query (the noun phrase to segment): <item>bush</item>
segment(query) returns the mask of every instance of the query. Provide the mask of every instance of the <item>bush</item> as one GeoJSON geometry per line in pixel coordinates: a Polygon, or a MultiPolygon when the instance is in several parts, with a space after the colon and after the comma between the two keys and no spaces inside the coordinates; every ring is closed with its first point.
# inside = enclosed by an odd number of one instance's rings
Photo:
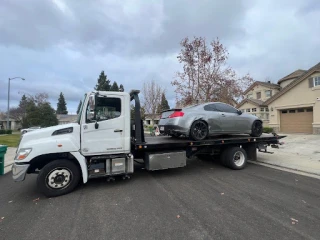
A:
{"type": "Polygon", "coordinates": [[[0,135],[3,134],[12,134],[12,130],[8,130],[2,129],[0,131],[0,135]]]}
{"type": "Polygon", "coordinates": [[[273,132],[273,128],[269,127],[264,127],[263,129],[263,133],[272,133],[273,132]]]}
{"type": "Polygon", "coordinates": [[[12,130],[6,130],[6,134],[12,134],[12,130]]]}

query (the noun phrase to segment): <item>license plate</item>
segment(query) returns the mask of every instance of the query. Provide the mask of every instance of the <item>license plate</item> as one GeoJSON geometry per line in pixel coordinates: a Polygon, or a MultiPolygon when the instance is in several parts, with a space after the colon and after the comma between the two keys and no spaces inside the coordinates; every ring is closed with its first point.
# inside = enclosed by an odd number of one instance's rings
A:
{"type": "Polygon", "coordinates": [[[164,126],[161,126],[160,129],[160,131],[164,131],[164,126]]]}

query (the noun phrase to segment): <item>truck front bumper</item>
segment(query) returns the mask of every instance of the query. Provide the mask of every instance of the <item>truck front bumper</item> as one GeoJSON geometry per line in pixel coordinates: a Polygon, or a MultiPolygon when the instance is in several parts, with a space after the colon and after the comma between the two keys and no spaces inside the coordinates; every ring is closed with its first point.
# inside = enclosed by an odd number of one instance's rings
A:
{"type": "Polygon", "coordinates": [[[13,179],[15,182],[24,181],[27,171],[30,165],[31,164],[18,164],[14,163],[12,167],[12,175],[13,179]]]}

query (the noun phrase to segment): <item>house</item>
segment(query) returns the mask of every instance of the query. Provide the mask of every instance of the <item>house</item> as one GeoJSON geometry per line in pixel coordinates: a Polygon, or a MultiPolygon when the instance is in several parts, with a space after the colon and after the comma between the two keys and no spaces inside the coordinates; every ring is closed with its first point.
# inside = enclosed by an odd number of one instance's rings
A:
{"type": "Polygon", "coordinates": [[[66,124],[74,122],[78,121],[77,120],[77,116],[79,115],[73,114],[57,114],[58,123],[59,125],[66,124]]]}
{"type": "MultiPolygon", "coordinates": [[[[14,119],[10,118],[9,121],[9,129],[16,130],[20,129],[21,127],[21,123],[18,121],[14,119]]],[[[7,115],[3,113],[0,113],[0,129],[7,129],[7,115]]]]}
{"type": "Polygon", "coordinates": [[[308,70],[303,70],[299,69],[282,78],[275,84],[268,82],[256,82],[245,91],[247,98],[242,101],[237,107],[244,112],[251,113],[263,119],[264,125],[268,125],[273,128],[276,132],[291,133],[309,133],[320,134],[320,63],[319,63],[308,70]]]}
{"type": "Polygon", "coordinates": [[[282,89],[280,91],[265,102],[265,104],[269,106],[270,114],[269,126],[274,128],[277,132],[294,133],[309,133],[320,134],[320,63],[319,63],[308,70],[298,70],[279,80],[278,83],[282,89]]]}
{"type": "Polygon", "coordinates": [[[145,126],[146,125],[156,125],[158,124],[160,120],[160,116],[159,114],[155,114],[153,117],[152,114],[145,114],[145,118],[143,122],[145,126]]]}
{"type": "Polygon", "coordinates": [[[276,84],[271,83],[270,81],[266,82],[256,81],[243,93],[247,96],[246,97],[243,101],[238,104],[237,107],[239,109],[243,112],[249,113],[258,117],[262,120],[263,120],[263,125],[268,127],[269,123],[269,109],[265,102],[267,100],[280,91],[280,86],[276,84]]]}

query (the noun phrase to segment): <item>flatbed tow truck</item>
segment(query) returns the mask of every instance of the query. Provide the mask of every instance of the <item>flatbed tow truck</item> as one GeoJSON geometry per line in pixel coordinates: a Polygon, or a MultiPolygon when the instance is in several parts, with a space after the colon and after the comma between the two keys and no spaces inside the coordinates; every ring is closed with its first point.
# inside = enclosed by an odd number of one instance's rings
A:
{"type": "Polygon", "coordinates": [[[280,139],[286,137],[275,134],[267,136],[253,137],[246,135],[219,136],[199,141],[193,141],[187,138],[177,139],[165,136],[153,137],[145,137],[140,110],[139,90],[134,90],[129,93],[119,92],[94,91],[86,93],[79,113],[77,122],[68,124],[49,127],[26,133],[21,138],[16,154],[12,170],[13,179],[18,182],[25,180],[26,174],[38,174],[37,183],[39,191],[48,197],[55,197],[72,192],[78,184],[84,183],[93,178],[104,177],[108,180],[115,180],[117,176],[128,180],[134,172],[134,165],[135,159],[141,159],[146,170],[151,171],[182,167],[186,166],[186,159],[194,156],[220,159],[221,164],[231,169],[238,170],[245,168],[247,160],[257,160],[257,150],[267,153],[267,146],[278,147],[280,139]],[[133,116],[131,116],[130,105],[131,100],[136,104],[133,116]]]}

